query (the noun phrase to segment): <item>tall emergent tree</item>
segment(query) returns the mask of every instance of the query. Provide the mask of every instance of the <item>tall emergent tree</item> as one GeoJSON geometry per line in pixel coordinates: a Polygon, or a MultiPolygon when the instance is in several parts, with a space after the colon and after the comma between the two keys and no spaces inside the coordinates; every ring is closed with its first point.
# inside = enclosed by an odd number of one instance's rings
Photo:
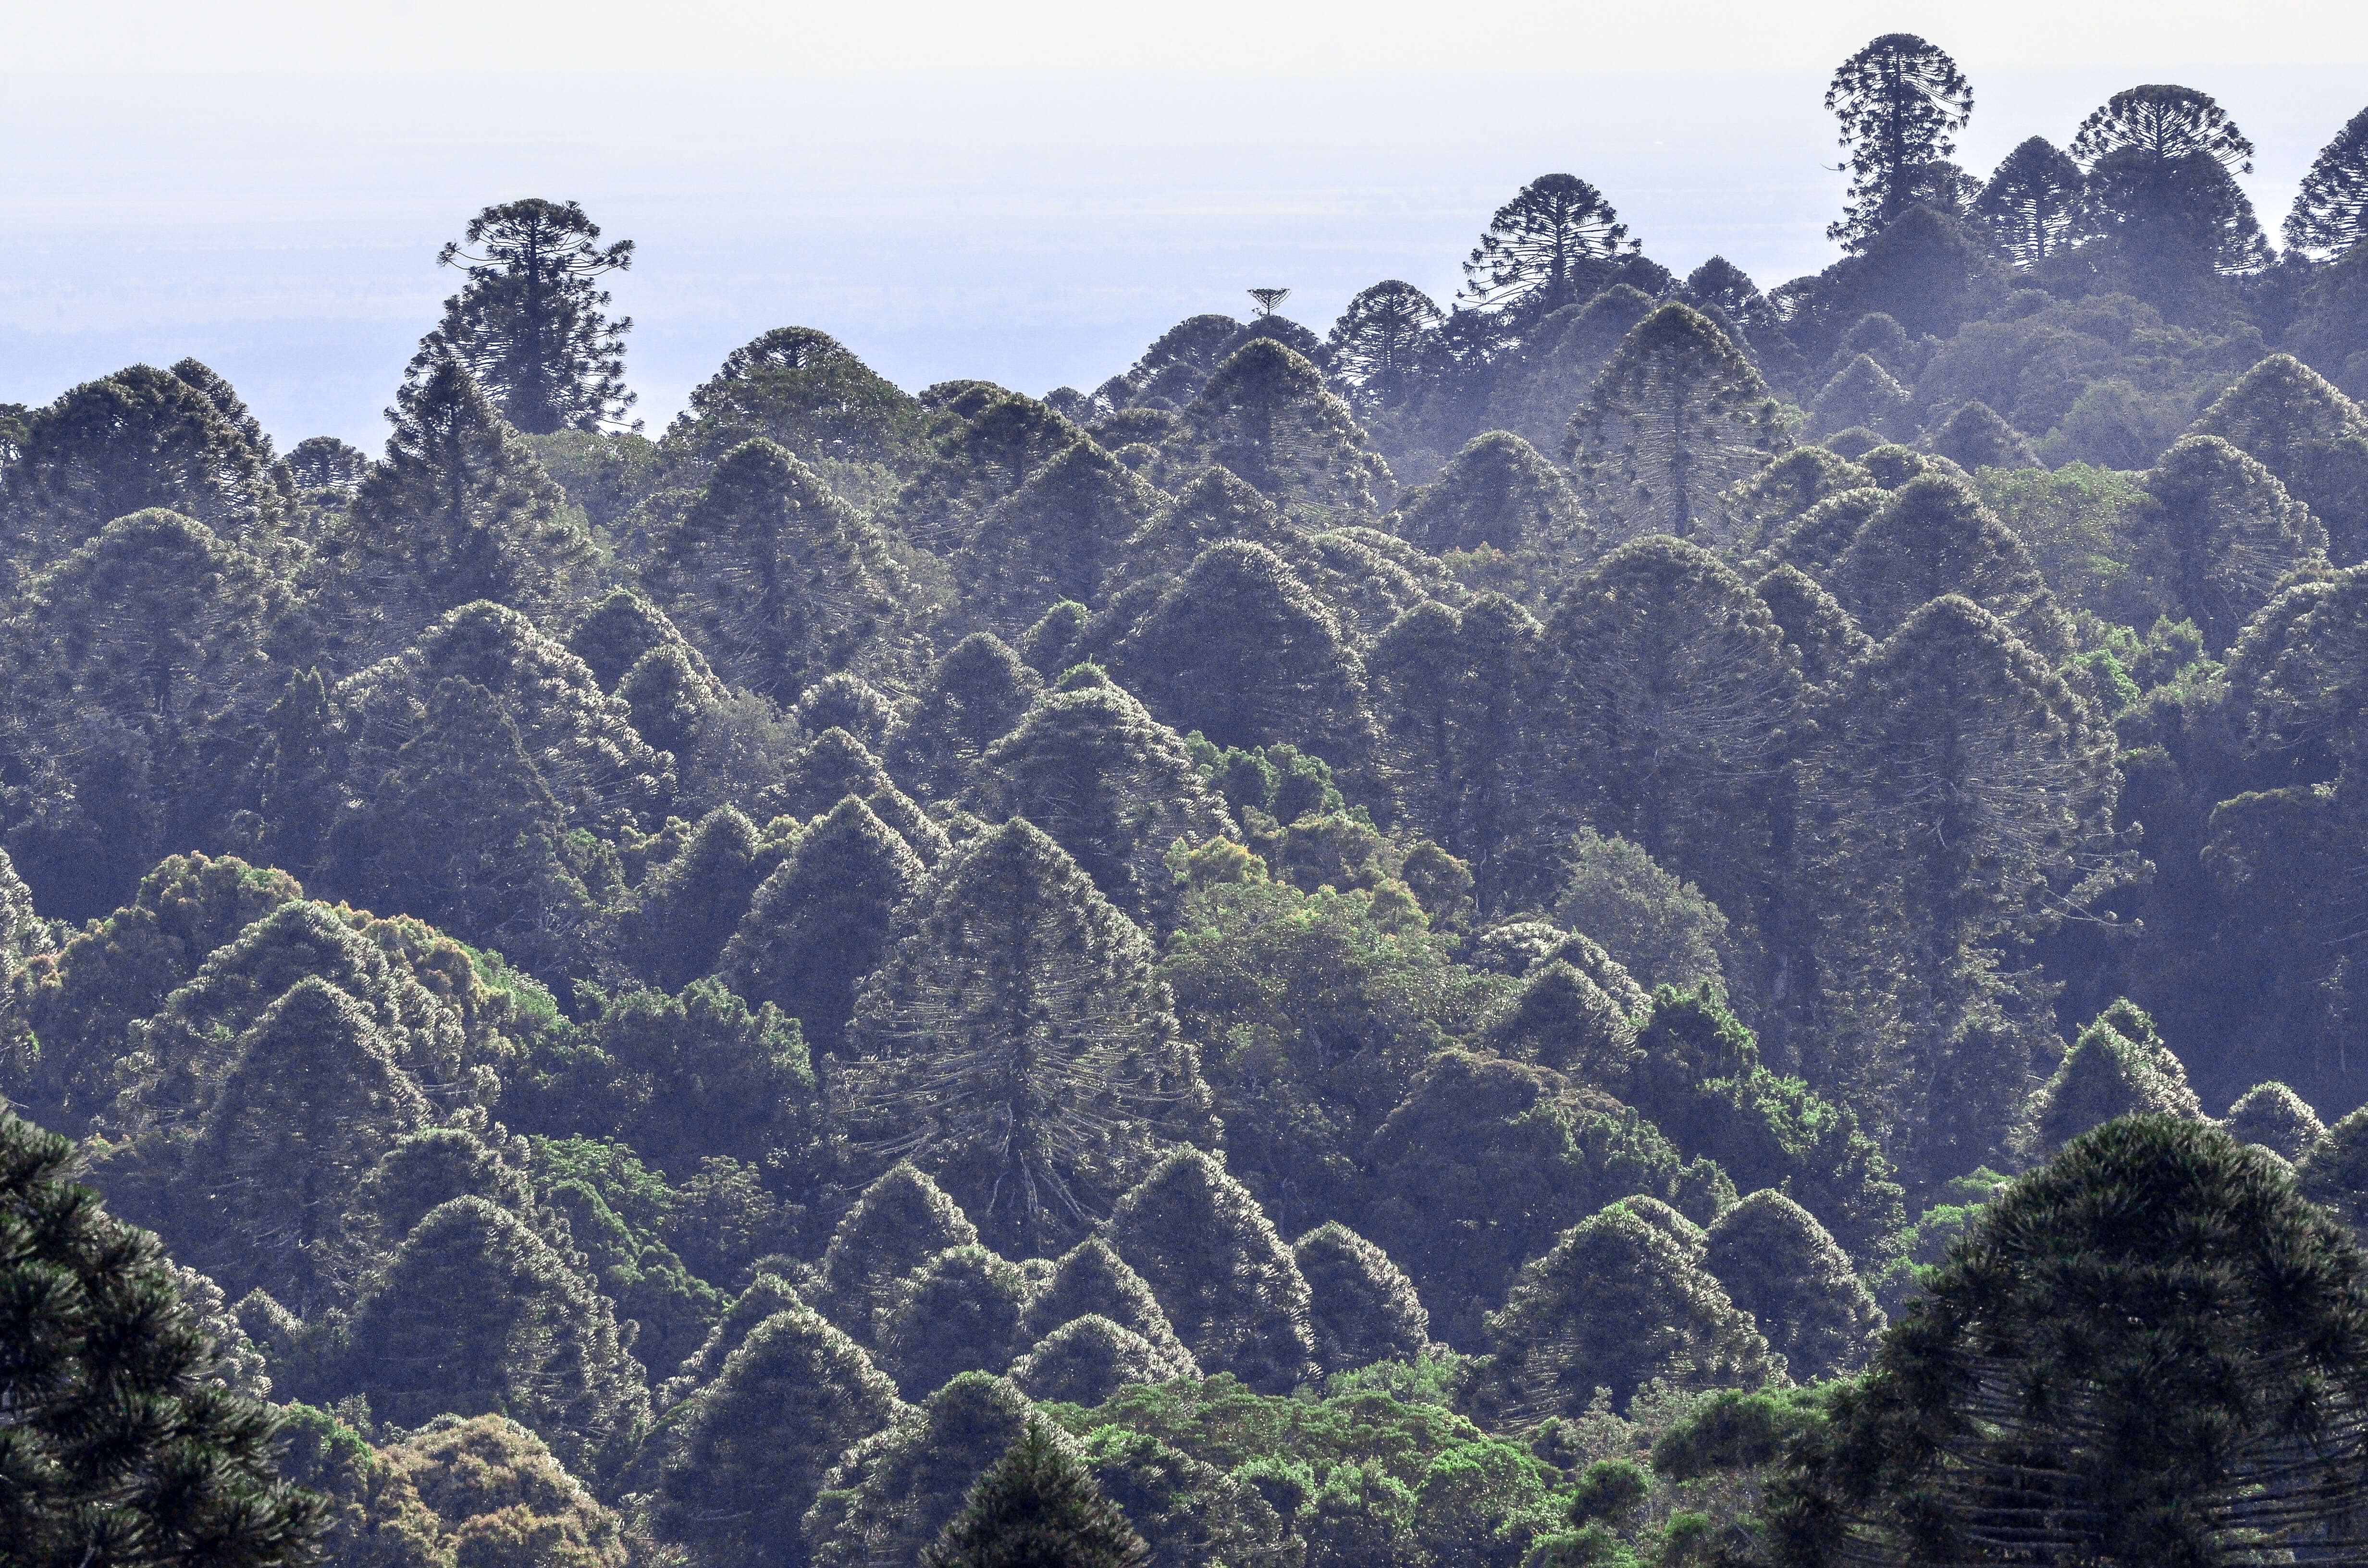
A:
{"type": "Polygon", "coordinates": [[[1999,248],[2019,267],[2029,267],[2078,243],[2084,209],[2084,182],[2079,166],[2044,137],[2033,136],[2020,143],[1999,165],[1975,202],[1975,212],[1988,222],[1999,248]]]}
{"type": "Polygon", "coordinates": [[[2288,245],[2328,258],[2343,256],[2368,233],[2368,109],[2362,109],[2319,153],[2304,182],[2283,227],[2288,245]]]}
{"type": "Polygon", "coordinates": [[[217,1352],[183,1301],[154,1238],[108,1216],[94,1191],[71,1180],[74,1146],[0,1109],[0,1558],[22,1568],[262,1568],[309,1562],[323,1510],[317,1498],[280,1483],[272,1463],[276,1421],[265,1407],[211,1381],[217,1352]]]}
{"type": "Polygon", "coordinates": [[[1591,297],[1609,280],[1610,266],[1629,233],[1600,189],[1568,174],[1549,174],[1533,180],[1494,214],[1486,231],[1464,264],[1466,296],[1481,308],[1497,311],[1516,310],[1531,320],[1591,297]]]}
{"type": "Polygon", "coordinates": [[[1770,1490],[1767,1510],[1775,1561],[1788,1568],[1866,1561],[2211,1563],[2244,1561],[2271,1543],[2299,1561],[2331,1560],[2368,1492],[2368,1301],[2361,1255],[2335,1218],[2301,1198],[2283,1164],[2211,1127],[2161,1116],[2109,1122],[1989,1202],[1902,1323],[1886,1335],[1865,1379],[1835,1397],[1828,1422],[1803,1440],[1770,1490]]]}
{"type": "Polygon", "coordinates": [[[1327,341],[1329,372],[1336,382],[1345,384],[1353,405],[1392,405],[1403,402],[1417,377],[1427,347],[1443,317],[1435,301],[1413,284],[1393,279],[1375,284],[1354,296],[1332,329],[1327,341]]]}
{"type": "Polygon", "coordinates": [[[636,398],[622,386],[623,337],[632,325],[629,317],[612,321],[603,312],[611,296],[597,283],[605,274],[631,267],[633,242],[598,245],[600,232],[577,203],[529,199],[487,208],[468,222],[464,240],[448,243],[438,255],[438,266],[465,266],[466,285],[446,302],[443,321],[425,340],[412,368],[416,375],[449,357],[464,364],[516,427],[530,435],[597,427],[620,418],[636,398]]]}
{"type": "Polygon", "coordinates": [[[1031,1416],[1023,1435],[977,1483],[960,1513],[920,1556],[925,1568],[1138,1568],[1149,1560],[1149,1550],[1121,1509],[1101,1494],[1085,1466],[1048,1423],[1031,1416]]]}
{"type": "Polygon", "coordinates": [[[2101,226],[2118,236],[2135,268],[2158,290],[2211,276],[2251,271],[2267,263],[2270,253],[2248,199],[2231,176],[2250,171],[2255,147],[2209,94],[2177,85],[2146,85],[2119,92],[2084,120],[2069,152],[2088,167],[2089,197],[2101,226]]]}
{"type": "Polygon", "coordinates": [[[1854,252],[1861,249],[1919,198],[1930,183],[1928,166],[1953,152],[1952,133],[1967,124],[1974,106],[1971,85],[1947,52],[1915,35],[1901,33],[1879,37],[1839,66],[1824,100],[1840,122],[1839,144],[1850,153],[1844,166],[1851,176],[1845,215],[1827,229],[1828,235],[1854,252]]]}

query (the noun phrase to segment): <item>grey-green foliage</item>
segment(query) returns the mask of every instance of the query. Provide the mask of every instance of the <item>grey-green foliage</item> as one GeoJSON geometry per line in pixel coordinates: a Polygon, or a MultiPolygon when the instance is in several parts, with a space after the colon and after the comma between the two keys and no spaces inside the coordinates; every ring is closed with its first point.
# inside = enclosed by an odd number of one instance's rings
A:
{"type": "Polygon", "coordinates": [[[1324,386],[1321,373],[1297,352],[1271,337],[1253,337],[1223,362],[1184,411],[1181,427],[1165,447],[1162,468],[1189,475],[1218,464],[1250,484],[1302,526],[1315,528],[1368,521],[1379,512],[1395,485],[1388,469],[1345,403],[1324,386]]]}
{"type": "Polygon", "coordinates": [[[2087,1130],[2119,1117],[2139,1114],[2168,1115],[2200,1120],[2203,1111],[2180,1061],[2162,1041],[2147,1015],[2123,1000],[2089,1024],[2053,1075],[2034,1092],[2025,1112],[2025,1127],[2019,1134],[2023,1150],[2036,1158],[2050,1154],[2087,1130]]]}
{"type": "Polygon", "coordinates": [[[1764,1188],[1747,1197],[1710,1223],[1704,1264],[1739,1308],[1751,1313],[1773,1349],[1783,1355],[1792,1376],[1804,1382],[1851,1374],[1863,1363],[1884,1324],[1884,1316],[1853,1270],[1851,1261],[1813,1215],[1779,1191],[1764,1188]]]}
{"type": "Polygon", "coordinates": [[[799,1527],[843,1455],[907,1415],[888,1378],[874,1367],[862,1348],[813,1311],[791,1306],[761,1320],[725,1359],[714,1379],[674,1409],[653,1441],[661,1450],[652,1520],[660,1537],[686,1548],[700,1568],[800,1568],[809,1558],[799,1527]]]}
{"type": "Polygon", "coordinates": [[[1168,1375],[1199,1376],[1199,1365],[1180,1339],[1150,1288],[1100,1235],[1086,1237],[1056,1262],[1048,1279],[1028,1303],[1023,1321],[1024,1333],[1040,1341],[1069,1323],[1088,1316],[1099,1317],[1150,1344],[1168,1375]]]}
{"type": "Polygon", "coordinates": [[[812,1300],[816,1308],[860,1344],[875,1345],[883,1317],[895,1303],[902,1282],[930,1257],[949,1249],[972,1245],[979,1240],[975,1227],[937,1184],[909,1162],[900,1161],[868,1186],[838,1224],[820,1263],[812,1300]]]}
{"type": "Polygon", "coordinates": [[[1310,1316],[1318,1363],[1330,1372],[1351,1371],[1381,1360],[1415,1360],[1429,1346],[1429,1315],[1410,1280],[1380,1248],[1336,1221],[1313,1230],[1292,1244],[1292,1255],[1310,1291],[1310,1316]]]}
{"type": "Polygon", "coordinates": [[[1030,1291],[1018,1267],[976,1244],[942,1251],[901,1283],[895,1302],[886,1314],[881,1336],[882,1359],[907,1399],[920,1400],[962,1371],[1004,1372],[1022,1346],[1021,1315],[1030,1291]]]}
{"type": "Polygon", "coordinates": [[[1524,1267],[1501,1310],[1487,1320],[1491,1358],[1480,1374],[1479,1398],[1499,1419],[1532,1421],[1547,1415],[1581,1414],[1600,1386],[1622,1404],[1645,1383],[1658,1377],[1683,1387],[1754,1387],[1785,1379],[1785,1362],[1684,1243],[1627,1205],[1614,1204],[1566,1232],[1545,1255],[1524,1267]]]}
{"type": "Polygon", "coordinates": [[[769,1267],[763,1267],[710,1329],[708,1336],[654,1392],[654,1407],[662,1415],[716,1378],[728,1359],[758,1326],[777,1314],[807,1310],[793,1284],[769,1267]]]}
{"type": "Polygon", "coordinates": [[[2290,1162],[2301,1160],[2327,1131],[2314,1109],[2283,1083],[2270,1082],[2255,1085],[2236,1100],[2219,1125],[2241,1142],[2266,1147],[2290,1162]]]}
{"type": "Polygon", "coordinates": [[[1013,1382],[1031,1399],[1097,1406],[1124,1387],[1187,1375],[1148,1340],[1097,1313],[1071,1319],[1042,1338],[1008,1369],[1013,1382]]]}
{"type": "Polygon", "coordinates": [[[1144,1279],[1178,1334],[1208,1372],[1230,1372],[1260,1392],[1284,1392],[1315,1373],[1308,1286],[1288,1248],[1250,1194],[1209,1153],[1188,1147],[1171,1155],[1120,1201],[1105,1233],[1116,1251],[1144,1279]]]}
{"type": "Polygon", "coordinates": [[[1452,457],[1432,483],[1408,491],[1382,523],[1393,533],[1435,554],[1488,547],[1509,552],[1527,551],[1555,559],[1567,569],[1591,551],[1593,536],[1567,478],[1520,436],[1497,429],[1475,437],[1452,457]]]}
{"type": "Polygon", "coordinates": [[[1636,1054],[1635,1031],[1630,1017],[1593,979],[1569,962],[1555,957],[1531,969],[1513,1005],[1490,1022],[1482,1041],[1491,1051],[1508,1059],[1565,1073],[1577,1082],[1600,1087],[1622,1085],[1636,1054]]]}
{"type": "Polygon", "coordinates": [[[907,1568],[957,1514],[974,1483],[1026,1431],[1031,1409],[1029,1400],[1007,1380],[973,1371],[959,1376],[931,1395],[924,1406],[904,1410],[892,1425],[858,1443],[830,1472],[802,1526],[809,1560],[818,1568],[907,1568]]]}
{"type": "Polygon", "coordinates": [[[1690,989],[1702,982],[1723,982],[1721,953],[1727,940],[1727,918],[1699,889],[1658,866],[1641,847],[1616,835],[1608,837],[1583,827],[1565,852],[1568,873],[1553,910],[1558,922],[1599,943],[1648,990],[1666,984],[1690,989]]]}

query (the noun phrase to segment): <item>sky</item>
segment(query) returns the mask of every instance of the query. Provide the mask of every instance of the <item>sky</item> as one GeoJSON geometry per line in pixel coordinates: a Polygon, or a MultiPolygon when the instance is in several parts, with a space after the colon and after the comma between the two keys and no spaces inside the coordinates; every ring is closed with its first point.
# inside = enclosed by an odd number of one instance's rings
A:
{"type": "Polygon", "coordinates": [[[580,200],[609,237],[636,241],[635,267],[611,279],[617,310],[634,318],[626,366],[654,434],[732,347],[775,325],[823,327],[903,386],[978,376],[1030,392],[1098,383],[1185,314],[1247,312],[1247,288],[1291,287],[1284,312],[1322,332],[1359,288],[1400,277],[1447,301],[1488,214],[1535,175],[1567,170],[1600,186],[1654,257],[1682,272],[1721,253],[1768,287],[1827,264],[1843,184],[1822,87],[1834,64],[1879,31],[1914,30],[1952,51],[1973,80],[1977,105],[1958,157],[1980,172],[2031,133],[2066,142],[2084,114],[2120,86],[2169,79],[2213,91],[2261,150],[2247,187],[2272,233],[2312,156],[2368,99],[2368,6],[2194,5],[1495,5],[1482,25],[1432,6],[1212,0],[1189,7],[1024,4],[948,6],[387,0],[97,3],[14,16],[1,92],[0,402],[36,403],[127,363],[199,357],[230,378],[281,443],[329,433],[375,450],[400,370],[458,278],[433,259],[481,206],[529,194],[580,200]]]}

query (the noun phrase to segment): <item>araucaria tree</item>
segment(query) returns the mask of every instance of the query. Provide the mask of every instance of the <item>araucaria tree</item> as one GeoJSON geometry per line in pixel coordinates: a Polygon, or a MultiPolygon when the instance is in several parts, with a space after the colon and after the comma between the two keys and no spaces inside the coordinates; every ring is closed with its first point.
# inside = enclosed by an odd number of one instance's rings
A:
{"type": "Polygon", "coordinates": [[[1880,36],[1838,67],[1824,101],[1840,122],[1839,144],[1850,153],[1845,165],[1851,177],[1845,215],[1827,229],[1828,235],[1854,252],[1862,248],[1913,203],[1930,181],[1928,166],[1953,152],[1952,133],[1966,125],[1974,106],[1971,85],[1948,53],[1920,38],[1904,33],[1880,36]]]}
{"type": "Polygon", "coordinates": [[[1465,295],[1482,309],[1517,312],[1527,320],[1542,317],[1565,305],[1583,302],[1601,287],[1628,232],[1600,191],[1590,184],[1567,174],[1549,174],[1533,180],[1495,213],[1481,240],[1464,264],[1465,295]]]}
{"type": "Polygon", "coordinates": [[[2287,244],[2317,256],[2335,257],[2344,255],[2368,233],[2368,108],[2354,116],[2318,155],[2303,184],[2283,230],[2287,244]]]}
{"type": "Polygon", "coordinates": [[[2077,244],[2081,234],[2085,199],[2083,176],[2078,164],[2043,137],[2033,136],[2020,143],[1999,165],[1975,202],[1975,212],[1988,222],[1999,247],[2018,267],[2029,267],[2077,244]]]}
{"type": "Polygon", "coordinates": [[[1435,302],[1413,284],[1393,279],[1375,284],[1353,297],[1326,340],[1331,378],[1349,388],[1352,403],[1389,406],[1402,402],[1414,383],[1433,335],[1444,317],[1435,302]]]}
{"type": "Polygon", "coordinates": [[[633,242],[597,244],[601,232],[577,203],[530,199],[487,208],[469,222],[463,240],[446,244],[438,264],[464,267],[467,283],[446,302],[444,319],[424,342],[413,370],[420,373],[448,357],[465,364],[516,428],[529,434],[597,427],[621,417],[636,398],[622,386],[623,337],[632,325],[629,317],[611,321],[604,312],[611,298],[597,280],[632,266],[633,242]]]}

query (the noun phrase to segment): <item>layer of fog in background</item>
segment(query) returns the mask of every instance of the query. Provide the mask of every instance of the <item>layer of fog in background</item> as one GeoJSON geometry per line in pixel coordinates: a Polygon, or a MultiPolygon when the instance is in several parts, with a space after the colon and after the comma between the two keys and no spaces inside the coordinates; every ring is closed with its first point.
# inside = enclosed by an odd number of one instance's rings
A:
{"type": "MultiPolygon", "coordinates": [[[[613,279],[617,310],[634,318],[627,373],[654,434],[733,347],[774,325],[820,326],[908,389],[962,375],[1036,393],[1114,374],[1169,324],[1199,311],[1246,314],[1249,286],[1291,287],[1284,312],[1322,334],[1352,292],[1384,278],[1405,278],[1447,301],[1488,214],[1530,177],[1566,170],[1600,186],[1653,257],[1680,272],[1722,253],[1767,288],[1834,259],[1822,233],[1843,201],[1822,70],[1755,73],[1361,75],[1054,74],[890,76],[0,77],[0,135],[10,149],[0,206],[11,254],[0,284],[0,402],[36,403],[128,363],[198,357],[229,377],[281,444],[324,433],[378,449],[394,382],[458,276],[433,267],[435,253],[484,204],[530,195],[581,200],[609,237],[637,241],[634,269],[613,279]]],[[[2261,151],[2246,186],[2273,238],[2309,161],[2368,96],[2358,66],[2196,66],[2169,77],[2214,94],[2261,151]]],[[[1959,160],[1981,176],[2028,134],[2067,144],[2081,117],[2116,89],[2165,75],[2100,66],[2021,71],[1970,67],[1978,105],[1959,160]]]]}

